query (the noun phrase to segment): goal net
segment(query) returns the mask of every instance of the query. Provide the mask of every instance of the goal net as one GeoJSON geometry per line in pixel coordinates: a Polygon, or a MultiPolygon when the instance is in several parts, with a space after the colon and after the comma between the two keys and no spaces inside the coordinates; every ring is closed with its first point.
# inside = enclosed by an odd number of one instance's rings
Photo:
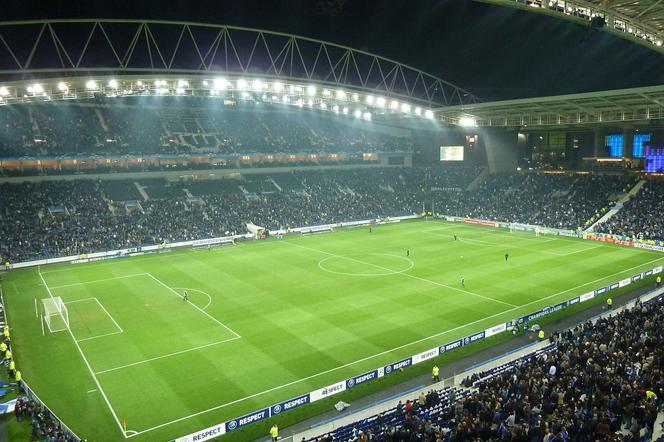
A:
{"type": "Polygon", "coordinates": [[[41,300],[43,313],[42,318],[48,329],[51,333],[65,330],[69,328],[69,324],[68,311],[64,303],[60,297],[55,297],[53,298],[46,298],[41,300]]]}

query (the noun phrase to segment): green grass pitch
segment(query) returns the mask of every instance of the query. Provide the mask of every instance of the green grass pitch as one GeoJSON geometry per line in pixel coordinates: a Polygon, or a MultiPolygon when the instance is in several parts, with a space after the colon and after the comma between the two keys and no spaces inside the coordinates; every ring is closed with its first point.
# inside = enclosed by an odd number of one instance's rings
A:
{"type": "Polygon", "coordinates": [[[124,440],[120,424],[125,419],[129,437],[137,441],[165,440],[181,436],[356,375],[616,281],[664,262],[664,254],[590,241],[544,236],[434,221],[415,221],[376,227],[371,234],[366,228],[346,229],[329,234],[244,243],[222,249],[181,251],[76,265],[62,264],[35,269],[15,270],[4,277],[3,286],[19,366],[26,381],[61,418],[81,436],[95,441],[124,440]],[[44,335],[35,311],[35,302],[50,296],[44,283],[67,304],[71,329],[44,335]],[[182,301],[182,291],[188,290],[190,303],[182,301]]]}

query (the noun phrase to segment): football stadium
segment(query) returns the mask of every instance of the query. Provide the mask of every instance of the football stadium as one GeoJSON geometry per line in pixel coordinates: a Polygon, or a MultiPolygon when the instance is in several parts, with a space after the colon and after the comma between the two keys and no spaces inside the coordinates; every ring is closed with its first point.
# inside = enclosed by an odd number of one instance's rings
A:
{"type": "Polygon", "coordinates": [[[321,441],[533,441],[664,441],[664,77],[664,2],[588,0],[268,1],[220,2],[45,4],[8,6],[0,28],[0,441],[321,441]]]}

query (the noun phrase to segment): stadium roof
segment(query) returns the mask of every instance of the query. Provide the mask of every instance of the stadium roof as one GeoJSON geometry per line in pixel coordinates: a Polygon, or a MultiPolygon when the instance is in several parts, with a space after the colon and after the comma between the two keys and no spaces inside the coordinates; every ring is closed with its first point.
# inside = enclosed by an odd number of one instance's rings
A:
{"type": "Polygon", "coordinates": [[[174,21],[101,19],[60,19],[0,22],[0,87],[7,87],[10,82],[30,78],[37,81],[55,78],[120,75],[206,75],[243,75],[250,82],[253,78],[313,83],[322,87],[343,88],[408,102],[414,106],[432,107],[477,102],[478,98],[466,90],[419,69],[372,53],[325,41],[289,34],[245,27],[174,21]]]}
{"type": "Polygon", "coordinates": [[[474,127],[543,128],[576,128],[609,124],[618,125],[656,122],[664,119],[664,86],[646,87],[546,97],[481,103],[441,108],[435,111],[436,117],[450,124],[462,126],[474,127]]]}
{"type": "Polygon", "coordinates": [[[475,0],[481,2],[517,8],[537,13],[541,13],[586,24],[596,29],[600,29],[641,44],[654,50],[664,53],[664,1],[660,0],[475,0]]]}

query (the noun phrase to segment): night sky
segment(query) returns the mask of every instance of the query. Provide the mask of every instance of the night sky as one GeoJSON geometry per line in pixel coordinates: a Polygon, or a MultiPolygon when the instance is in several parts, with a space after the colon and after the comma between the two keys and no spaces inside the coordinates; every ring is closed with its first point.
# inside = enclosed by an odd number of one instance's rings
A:
{"type": "Polygon", "coordinates": [[[467,89],[484,100],[519,98],[652,85],[664,83],[664,56],[641,46],[605,33],[590,34],[588,28],[567,21],[532,13],[462,0],[301,0],[280,1],[230,0],[176,1],[106,0],[70,1],[43,0],[39,1],[11,1],[3,3],[2,21],[43,18],[131,18],[197,21],[260,28],[327,40],[375,53],[422,69],[467,89]]]}

